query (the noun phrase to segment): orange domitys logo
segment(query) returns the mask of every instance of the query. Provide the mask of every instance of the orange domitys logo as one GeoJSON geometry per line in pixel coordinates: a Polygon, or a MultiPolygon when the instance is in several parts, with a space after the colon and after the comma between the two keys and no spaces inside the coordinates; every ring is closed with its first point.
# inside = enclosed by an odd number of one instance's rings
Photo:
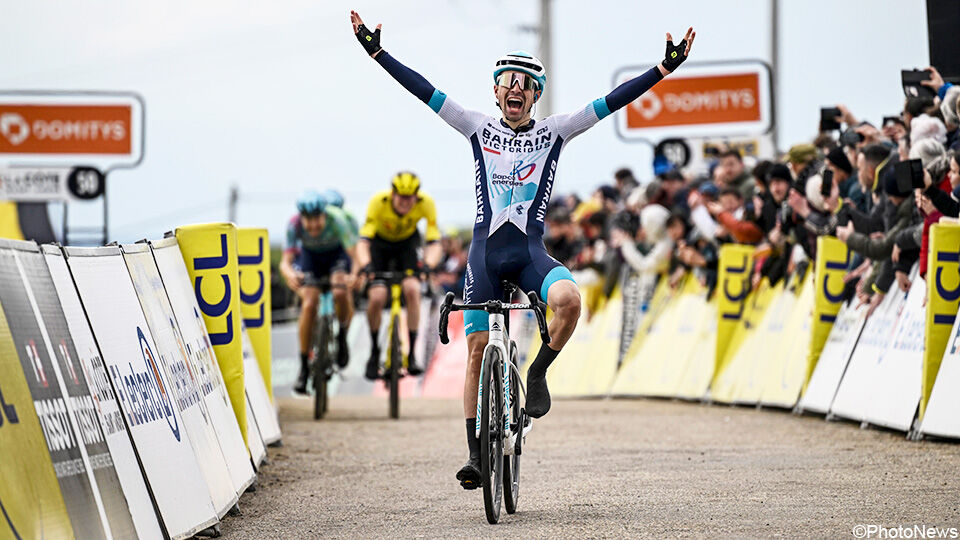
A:
{"type": "Polygon", "coordinates": [[[752,122],[761,120],[760,98],[760,76],[756,73],[710,75],[687,77],[666,78],[626,107],[626,122],[628,128],[644,128],[699,124],[742,122],[752,122]]]}
{"type": "Polygon", "coordinates": [[[0,154],[67,154],[90,155],[117,155],[130,154],[132,149],[132,136],[131,131],[132,111],[130,105],[28,104],[0,104],[0,154]]]}

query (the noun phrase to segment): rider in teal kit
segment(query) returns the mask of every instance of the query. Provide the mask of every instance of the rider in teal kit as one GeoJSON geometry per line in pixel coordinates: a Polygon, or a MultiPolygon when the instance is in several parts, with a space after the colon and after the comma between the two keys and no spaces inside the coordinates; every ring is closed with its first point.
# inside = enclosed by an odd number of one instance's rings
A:
{"type": "MultiPolygon", "coordinates": [[[[525,291],[537,291],[555,313],[550,325],[551,343],[542,345],[527,374],[526,412],[535,419],[545,415],[551,406],[545,371],[572,334],[578,320],[581,304],[578,290],[568,269],[547,254],[543,241],[545,212],[553,189],[559,155],[564,145],[605,117],[634,100],[675,69],[686,59],[695,36],[691,27],[677,46],[667,33],[666,57],[660,64],[573,113],[552,115],[536,123],[529,113],[546,84],[545,68],[538,59],[522,51],[511,52],[497,60],[494,70],[494,91],[503,116],[496,117],[463,108],[417,73],[403,65],[380,47],[381,25],[371,32],[355,12],[351,12],[352,27],[363,48],[396,80],[471,142],[473,148],[477,213],[466,273],[464,302],[479,303],[502,297],[501,280],[509,280],[525,291]]],[[[456,476],[466,490],[480,486],[479,443],[475,436],[477,388],[483,350],[488,338],[486,312],[466,312],[464,318],[469,352],[464,391],[464,406],[470,458],[456,476]]]]}

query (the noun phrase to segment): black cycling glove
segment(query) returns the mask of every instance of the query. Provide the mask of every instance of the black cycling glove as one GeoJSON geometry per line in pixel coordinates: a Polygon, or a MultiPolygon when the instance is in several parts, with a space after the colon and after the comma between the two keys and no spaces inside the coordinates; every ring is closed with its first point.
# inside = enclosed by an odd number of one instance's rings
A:
{"type": "Polygon", "coordinates": [[[357,33],[355,34],[360,43],[368,54],[368,55],[372,56],[381,50],[380,41],[381,30],[379,28],[372,32],[363,24],[359,25],[357,33]]]}
{"type": "Polygon", "coordinates": [[[675,71],[687,58],[685,51],[687,44],[686,39],[680,41],[680,43],[675,46],[671,40],[667,40],[665,58],[663,61],[663,67],[667,70],[671,72],[675,71]]]}

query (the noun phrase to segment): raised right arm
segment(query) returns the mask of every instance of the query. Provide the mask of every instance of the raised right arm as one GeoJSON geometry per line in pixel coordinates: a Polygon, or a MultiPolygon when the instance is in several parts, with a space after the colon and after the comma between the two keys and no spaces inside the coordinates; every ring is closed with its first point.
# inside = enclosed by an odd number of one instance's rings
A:
{"type": "Polygon", "coordinates": [[[356,12],[350,12],[355,34],[367,53],[372,57],[399,83],[412,94],[426,104],[444,120],[466,137],[470,137],[483,121],[484,115],[478,112],[466,110],[438,90],[420,74],[401,63],[380,47],[381,26],[377,25],[375,32],[369,32],[356,12]]]}

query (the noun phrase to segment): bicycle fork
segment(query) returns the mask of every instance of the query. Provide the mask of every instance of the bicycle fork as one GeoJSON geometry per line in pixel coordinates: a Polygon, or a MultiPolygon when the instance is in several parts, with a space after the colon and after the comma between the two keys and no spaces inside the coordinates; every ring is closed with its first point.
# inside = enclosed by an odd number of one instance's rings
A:
{"type": "MultiPolygon", "coordinates": [[[[496,347],[500,348],[502,358],[501,373],[496,375],[502,376],[504,393],[503,398],[503,418],[502,433],[510,436],[505,442],[505,455],[512,455],[515,441],[515,436],[510,427],[513,420],[512,415],[512,398],[510,382],[511,369],[509,367],[511,360],[505,345],[508,339],[505,331],[504,318],[503,314],[490,313],[489,318],[489,335],[487,347],[496,347]]],[[[476,426],[476,435],[479,439],[482,418],[483,376],[486,358],[486,354],[483,354],[480,371],[481,375],[478,386],[476,426]]]]}

